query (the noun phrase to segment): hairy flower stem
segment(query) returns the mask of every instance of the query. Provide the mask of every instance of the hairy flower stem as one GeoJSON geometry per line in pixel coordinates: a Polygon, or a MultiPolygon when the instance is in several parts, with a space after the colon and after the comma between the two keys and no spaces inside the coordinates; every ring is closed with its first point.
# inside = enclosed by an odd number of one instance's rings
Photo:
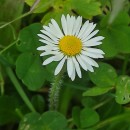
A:
{"type": "Polygon", "coordinates": [[[61,72],[56,76],[55,75],[54,83],[53,81],[52,85],[50,89],[49,96],[49,109],[52,110],[57,110],[58,106],[59,99],[59,95],[62,82],[64,71],[64,67],[61,72]]]}

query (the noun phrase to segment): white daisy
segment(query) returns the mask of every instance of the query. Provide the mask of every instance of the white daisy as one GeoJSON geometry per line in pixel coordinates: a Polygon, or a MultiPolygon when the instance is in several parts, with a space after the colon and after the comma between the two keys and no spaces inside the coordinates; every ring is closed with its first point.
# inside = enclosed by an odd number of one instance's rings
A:
{"type": "Polygon", "coordinates": [[[75,79],[76,73],[81,78],[82,76],[80,67],[87,71],[88,70],[92,72],[94,71],[92,66],[98,67],[98,65],[93,59],[103,58],[103,56],[104,52],[102,50],[94,48],[92,47],[102,44],[101,40],[105,38],[101,36],[93,37],[93,36],[98,33],[99,30],[97,30],[93,31],[96,26],[96,24],[90,23],[87,20],[82,26],[82,17],[78,16],[77,18],[74,16],[67,15],[66,17],[62,14],[61,21],[62,28],[61,30],[59,26],[57,23],[54,19],[51,19],[51,24],[50,22],[48,26],[43,26],[43,29],[41,30],[42,34],[38,34],[38,35],[41,39],[38,40],[42,42],[43,42],[45,46],[41,46],[36,49],[44,52],[39,56],[52,55],[42,63],[44,64],[42,65],[46,65],[54,61],[59,61],[59,63],[56,68],[54,74],[56,75],[61,71],[66,61],[67,63],[67,68],[68,76],[73,80],[75,79]]]}

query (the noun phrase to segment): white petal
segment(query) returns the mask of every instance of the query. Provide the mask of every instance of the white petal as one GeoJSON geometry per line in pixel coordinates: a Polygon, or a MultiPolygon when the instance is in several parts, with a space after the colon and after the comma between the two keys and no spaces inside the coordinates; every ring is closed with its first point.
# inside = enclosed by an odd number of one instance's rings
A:
{"type": "Polygon", "coordinates": [[[55,55],[54,61],[59,61],[64,57],[63,53],[60,52],[59,54],[55,55]]]}
{"type": "Polygon", "coordinates": [[[97,34],[99,30],[95,30],[95,31],[90,34],[90,35],[85,38],[83,42],[85,42],[92,38],[93,36],[97,34]]]}
{"type": "Polygon", "coordinates": [[[86,43],[93,42],[98,42],[104,39],[104,37],[102,36],[99,36],[95,37],[87,41],[86,42],[86,43]]]}
{"type": "Polygon", "coordinates": [[[96,26],[96,24],[91,23],[87,30],[86,31],[82,36],[81,39],[84,41],[89,34],[93,31],[96,26]]]}
{"type": "Polygon", "coordinates": [[[50,53],[48,52],[44,52],[39,55],[42,56],[50,55],[50,53]]]}
{"type": "Polygon", "coordinates": [[[70,78],[73,72],[73,66],[74,68],[73,63],[71,58],[68,58],[67,61],[67,69],[68,75],[70,78]]]}
{"type": "Polygon", "coordinates": [[[55,51],[48,50],[40,54],[40,56],[51,55],[57,55],[61,53],[57,51],[55,51]]]}
{"type": "Polygon", "coordinates": [[[86,37],[93,25],[93,23],[88,23],[88,24],[85,29],[85,33],[84,31],[83,36],[82,34],[80,38],[83,39],[85,37],[86,37]]]}
{"type": "Polygon", "coordinates": [[[67,35],[70,35],[70,30],[71,22],[71,18],[69,14],[68,13],[66,18],[67,22],[67,35]]]}
{"type": "Polygon", "coordinates": [[[91,48],[86,48],[86,51],[96,53],[101,54],[105,54],[101,49],[91,48]]]}
{"type": "Polygon", "coordinates": [[[78,38],[82,38],[81,37],[87,29],[89,24],[89,21],[86,21],[82,27],[78,35],[78,38]]]}
{"type": "MultiPolygon", "coordinates": [[[[99,64],[98,66],[97,62],[90,58],[93,63],[93,65],[91,66],[99,67],[99,64]]],[[[88,58],[89,58],[89,57],[88,56],[88,58]]]]}
{"type": "Polygon", "coordinates": [[[90,59],[90,58],[81,54],[80,57],[85,61],[87,61],[85,62],[91,65],[93,65],[93,63],[90,59]]]}
{"type": "Polygon", "coordinates": [[[105,38],[101,36],[96,36],[98,37],[95,37],[83,43],[83,46],[94,46],[102,44],[102,42],[99,42],[105,38]]]}
{"type": "Polygon", "coordinates": [[[93,58],[103,58],[103,55],[97,53],[93,53],[85,51],[82,51],[82,54],[86,55],[93,58]]]}
{"type": "Polygon", "coordinates": [[[93,64],[87,57],[86,55],[86,57],[82,55],[80,55],[81,59],[85,62],[85,66],[86,65],[88,70],[92,72],[94,72],[94,70],[92,66],[90,65],[93,64]]]}
{"type": "Polygon", "coordinates": [[[76,20],[75,19],[74,27],[72,31],[72,35],[78,34],[82,23],[82,17],[78,16],[76,20]]]}
{"type": "MultiPolygon", "coordinates": [[[[53,50],[59,51],[59,47],[55,46],[50,49],[53,50]]],[[[46,49],[46,51],[47,51],[47,50],[46,49]]]]}
{"type": "Polygon", "coordinates": [[[63,67],[65,61],[67,57],[64,57],[57,66],[55,70],[55,73],[54,74],[56,75],[60,72],[63,67]]]}
{"type": "Polygon", "coordinates": [[[58,34],[62,37],[63,37],[63,33],[62,33],[60,28],[56,21],[53,19],[51,21],[53,25],[57,31],[58,34]]]}
{"type": "MultiPolygon", "coordinates": [[[[52,40],[48,37],[42,34],[38,34],[38,36],[42,38],[51,43],[54,43],[55,45],[55,41],[52,40]]],[[[41,41],[40,39],[39,41],[41,41]]]]}
{"type": "Polygon", "coordinates": [[[75,21],[75,17],[71,16],[71,18],[68,14],[67,17],[67,35],[72,35],[73,26],[75,21]]]}
{"type": "Polygon", "coordinates": [[[88,69],[90,72],[94,72],[94,70],[92,66],[90,64],[86,63],[86,65],[88,69]]]}
{"type": "Polygon", "coordinates": [[[56,44],[54,42],[50,42],[46,40],[42,39],[39,39],[39,41],[45,44],[50,45],[50,46],[56,44]]]}
{"type": "Polygon", "coordinates": [[[58,38],[61,38],[61,35],[58,34],[56,30],[53,26],[53,25],[49,23],[49,27],[47,26],[43,26],[44,29],[48,32],[54,36],[58,38]]]}
{"type": "Polygon", "coordinates": [[[102,42],[98,42],[88,41],[84,43],[83,42],[83,46],[92,47],[92,46],[96,46],[102,44],[102,42]]]}
{"type": "Polygon", "coordinates": [[[87,67],[83,61],[80,56],[76,56],[77,59],[79,64],[80,64],[83,69],[87,71],[87,67]]]}
{"type": "Polygon", "coordinates": [[[67,35],[67,23],[66,19],[64,15],[62,15],[61,20],[61,22],[64,34],[67,35]]]}
{"type": "Polygon", "coordinates": [[[53,61],[54,61],[55,56],[51,56],[53,57],[50,57],[43,62],[43,65],[46,65],[52,62],[53,61]]]}
{"type": "Polygon", "coordinates": [[[76,57],[72,57],[73,63],[74,61],[75,68],[77,73],[80,78],[82,77],[80,68],[79,64],[75,58],[76,57]]]}
{"type": "Polygon", "coordinates": [[[80,20],[77,27],[75,36],[78,36],[82,23],[82,17],[80,17],[80,20]]]}
{"type": "Polygon", "coordinates": [[[57,43],[58,41],[58,39],[50,33],[49,32],[44,30],[40,30],[41,32],[49,37],[54,41],[57,43]]]}
{"type": "Polygon", "coordinates": [[[99,67],[97,63],[92,59],[87,56],[86,56],[82,54],[83,55],[80,55],[82,59],[88,63],[89,64],[96,67],[99,67]]]}
{"type": "Polygon", "coordinates": [[[74,23],[75,25],[75,18],[76,17],[72,16],[71,21],[70,31],[70,35],[72,35],[73,28],[75,27],[74,23]]]}
{"type": "Polygon", "coordinates": [[[38,50],[45,50],[46,48],[46,46],[41,46],[36,49],[38,50]]]}
{"type": "Polygon", "coordinates": [[[56,28],[55,28],[53,24],[49,23],[49,27],[51,31],[51,33],[52,31],[54,35],[55,33],[55,36],[59,38],[64,37],[59,33],[58,32],[56,28]]]}
{"type": "Polygon", "coordinates": [[[36,49],[39,50],[44,50],[44,51],[57,50],[58,52],[59,48],[56,46],[51,45],[47,45],[45,46],[41,46],[36,49]]]}
{"type": "Polygon", "coordinates": [[[72,81],[74,81],[76,75],[75,71],[75,67],[73,67],[73,72],[70,78],[71,78],[72,81]]]}

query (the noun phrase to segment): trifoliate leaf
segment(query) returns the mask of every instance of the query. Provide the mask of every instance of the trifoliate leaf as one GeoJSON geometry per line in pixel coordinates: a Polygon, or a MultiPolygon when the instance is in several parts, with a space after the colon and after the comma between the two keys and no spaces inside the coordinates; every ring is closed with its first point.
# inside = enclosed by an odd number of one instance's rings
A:
{"type": "MultiPolygon", "coordinates": [[[[53,3],[53,0],[40,0],[37,6],[36,6],[34,11],[32,12],[36,13],[40,13],[44,12],[48,9],[50,8],[53,3]]],[[[35,1],[36,0],[25,0],[25,1],[28,5],[32,7],[35,1]]]]}
{"type": "Polygon", "coordinates": [[[18,103],[16,99],[14,97],[10,96],[0,96],[0,127],[1,125],[5,125],[5,124],[17,121],[19,119],[18,116],[15,111],[16,109],[17,107],[18,109],[18,103]]]}
{"type": "Polygon", "coordinates": [[[99,68],[95,69],[96,70],[92,73],[89,73],[90,78],[92,81],[94,83],[98,86],[106,86],[104,87],[110,86],[114,86],[116,82],[117,75],[115,70],[111,65],[104,63],[99,63],[99,68]]]}
{"type": "Polygon", "coordinates": [[[96,96],[101,95],[108,92],[108,91],[112,89],[112,87],[100,87],[96,86],[96,87],[91,88],[87,90],[87,91],[83,93],[83,96],[96,96]]]}
{"type": "Polygon", "coordinates": [[[81,128],[84,128],[89,127],[95,124],[100,120],[99,117],[98,113],[94,110],[90,108],[83,108],[85,109],[81,110],[80,114],[80,118],[81,128]]]}
{"type": "Polygon", "coordinates": [[[130,77],[126,76],[120,76],[117,81],[116,88],[116,98],[115,98],[117,103],[121,104],[125,104],[129,102],[130,102],[130,77]]]}
{"type": "Polygon", "coordinates": [[[40,116],[38,113],[33,113],[27,114],[21,122],[19,128],[19,130],[26,130],[24,129],[29,130],[67,130],[67,121],[63,115],[57,112],[53,111],[49,111],[44,113],[42,113],[44,114],[40,116]]]}
{"type": "Polygon", "coordinates": [[[45,74],[46,76],[45,72],[46,72],[43,66],[42,65],[41,60],[40,62],[40,57],[32,53],[24,53],[22,54],[18,57],[18,58],[16,62],[16,73],[17,75],[23,82],[27,87],[30,90],[36,90],[42,87],[43,84],[45,80],[45,74]]]}
{"type": "Polygon", "coordinates": [[[20,43],[18,44],[17,45],[18,50],[22,52],[34,52],[38,51],[36,49],[39,45],[40,47],[39,37],[36,35],[40,33],[40,29],[42,28],[41,24],[37,23],[34,24],[32,24],[24,28],[20,31],[19,36],[20,43]]]}
{"type": "Polygon", "coordinates": [[[85,18],[91,19],[92,17],[97,15],[102,13],[101,12],[100,6],[101,4],[95,0],[71,0],[72,2],[72,9],[76,11],[77,13],[85,18]]]}

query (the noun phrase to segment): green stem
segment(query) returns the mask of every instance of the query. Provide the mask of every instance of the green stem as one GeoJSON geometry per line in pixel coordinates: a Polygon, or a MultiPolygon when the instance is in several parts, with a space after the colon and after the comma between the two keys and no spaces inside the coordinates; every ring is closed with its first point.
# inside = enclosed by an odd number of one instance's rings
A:
{"type": "Polygon", "coordinates": [[[19,39],[17,39],[17,40],[10,44],[1,51],[0,50],[0,55],[11,47],[17,43],[19,39]]]}
{"type": "Polygon", "coordinates": [[[110,101],[111,101],[111,97],[110,99],[108,99],[94,106],[93,109],[95,110],[99,108],[104,105],[110,101]]]}
{"type": "Polygon", "coordinates": [[[31,8],[30,7],[30,12],[32,12],[38,4],[39,4],[40,0],[35,0],[31,8]]]}
{"type": "Polygon", "coordinates": [[[62,82],[63,74],[64,72],[62,68],[62,70],[56,77],[55,75],[54,83],[52,83],[52,87],[50,88],[49,97],[49,109],[52,110],[57,110],[58,106],[59,98],[59,94],[62,82]]]}
{"type": "Polygon", "coordinates": [[[20,118],[21,119],[23,119],[24,116],[20,110],[21,109],[16,108],[15,111],[20,118]]]}
{"type": "Polygon", "coordinates": [[[14,26],[10,24],[9,26],[10,26],[13,36],[14,40],[16,40],[16,32],[14,27],[12,27],[14,26]]]}
{"type": "Polygon", "coordinates": [[[59,109],[60,112],[65,115],[67,114],[69,104],[73,94],[71,93],[73,92],[70,87],[66,86],[65,87],[63,90],[61,97],[60,102],[64,102],[60,104],[59,109]]]}
{"type": "Polygon", "coordinates": [[[30,11],[29,11],[26,13],[20,16],[9,22],[1,26],[0,25],[0,29],[5,27],[18,20],[22,18],[27,16],[33,12],[40,1],[41,0],[35,0],[34,3],[31,8],[30,11]]]}
{"type": "Polygon", "coordinates": [[[130,115],[130,113],[124,113],[126,114],[121,114],[110,118],[105,120],[105,121],[100,122],[100,123],[93,127],[92,128],[97,130],[98,129],[110,124],[113,122],[118,121],[124,120],[125,118],[125,120],[128,119],[129,119],[130,115]]]}
{"type": "Polygon", "coordinates": [[[29,15],[31,12],[30,11],[22,15],[11,21],[1,26],[0,25],[0,29],[4,28],[5,27],[18,20],[24,17],[29,15]]]}
{"type": "Polygon", "coordinates": [[[126,56],[123,64],[122,73],[124,75],[126,73],[127,65],[129,61],[129,56],[126,56]]]}
{"type": "Polygon", "coordinates": [[[23,100],[30,110],[30,111],[35,112],[36,112],[33,106],[27,96],[22,88],[19,83],[11,68],[9,67],[7,67],[6,70],[8,75],[10,79],[14,85],[19,94],[23,100]]]}
{"type": "Polygon", "coordinates": [[[0,65],[0,83],[1,95],[4,95],[4,81],[2,73],[1,69],[2,70],[0,65]]]}
{"type": "MultiPolygon", "coordinates": [[[[13,38],[15,41],[16,39],[16,32],[14,27],[12,26],[14,25],[9,24],[9,26],[12,32],[13,38]]],[[[6,22],[0,22],[0,25],[6,24],[6,22]]]]}

